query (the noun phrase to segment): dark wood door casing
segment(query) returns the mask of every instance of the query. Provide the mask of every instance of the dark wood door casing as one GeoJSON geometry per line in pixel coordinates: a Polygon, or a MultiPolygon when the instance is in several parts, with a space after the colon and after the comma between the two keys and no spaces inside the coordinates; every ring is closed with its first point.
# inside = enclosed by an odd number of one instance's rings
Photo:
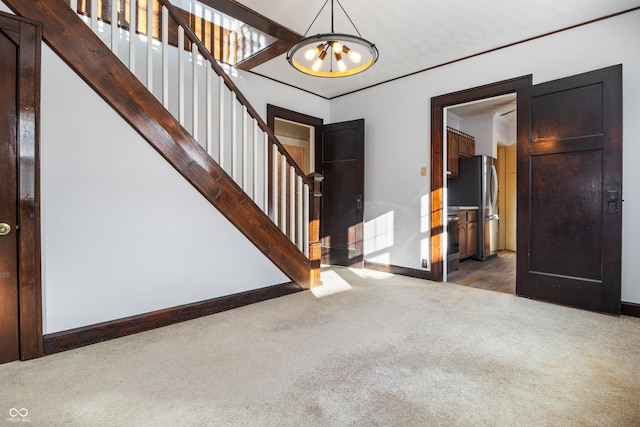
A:
{"type": "Polygon", "coordinates": [[[621,217],[622,183],[622,66],[618,65],[525,88],[518,92],[518,229],[517,244],[518,258],[516,294],[585,309],[620,314],[622,221],[621,217]]]}
{"type": "Polygon", "coordinates": [[[444,221],[446,221],[446,213],[444,209],[443,200],[445,185],[444,179],[445,165],[443,161],[443,137],[445,130],[443,126],[443,113],[445,108],[459,104],[507,94],[516,92],[520,88],[530,86],[532,81],[532,75],[528,75],[438,96],[431,99],[431,235],[431,245],[430,260],[432,280],[437,281],[443,281],[443,243],[444,221]]]}
{"type": "Polygon", "coordinates": [[[0,221],[4,230],[0,236],[0,364],[20,359],[19,325],[18,266],[18,241],[16,228],[17,220],[17,126],[18,121],[16,108],[17,100],[17,76],[18,72],[17,59],[18,46],[0,30],[0,95],[0,153],[0,221]]]}
{"type": "MultiPolygon", "coordinates": [[[[16,188],[13,201],[7,202],[15,206],[15,230],[11,232],[17,243],[17,278],[19,341],[19,358],[25,360],[43,356],[40,235],[39,151],[40,79],[40,54],[42,31],[40,24],[30,20],[0,12],[0,28],[6,41],[15,45],[15,52],[2,52],[13,56],[16,68],[14,77],[7,76],[6,70],[2,68],[0,79],[12,79],[15,89],[15,104],[9,109],[16,112],[2,111],[3,119],[15,126],[15,135],[7,135],[7,130],[3,129],[0,143],[6,146],[2,149],[3,167],[11,165],[15,168],[16,188]],[[7,140],[14,140],[13,159],[5,159],[12,156],[11,151],[6,149],[7,140]]],[[[13,61],[1,56],[0,62],[5,66],[13,61]]]]}

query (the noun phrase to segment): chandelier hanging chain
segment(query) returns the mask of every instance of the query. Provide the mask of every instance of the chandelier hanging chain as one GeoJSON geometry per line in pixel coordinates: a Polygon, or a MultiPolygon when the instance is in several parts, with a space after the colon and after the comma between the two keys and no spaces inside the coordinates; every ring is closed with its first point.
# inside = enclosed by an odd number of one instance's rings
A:
{"type": "MultiPolygon", "coordinates": [[[[303,35],[303,37],[306,37],[308,33],[329,1],[330,0],[326,0],[325,2],[309,26],[303,35]]],[[[362,36],[358,29],[342,5],[339,0],[335,0],[338,4],[345,15],[359,36],[362,37],[362,36]]],[[[334,33],[334,0],[331,1],[331,32],[334,33]]]]}
{"type": "Polygon", "coordinates": [[[308,32],[316,21],[322,11],[328,2],[330,0],[326,0],[325,2],[314,19],[313,20],[305,32],[303,36],[304,37],[306,37],[308,32]]]}
{"type": "MultiPolygon", "coordinates": [[[[362,36],[352,20],[342,5],[339,0],[336,0],[338,4],[351,24],[360,37],[362,37],[362,36]]],[[[332,25],[332,33],[333,31],[333,23],[332,25]]],[[[333,19],[333,12],[332,14],[332,21],[333,19]]],[[[333,5],[333,0],[332,1],[332,7],[333,5]]]]}

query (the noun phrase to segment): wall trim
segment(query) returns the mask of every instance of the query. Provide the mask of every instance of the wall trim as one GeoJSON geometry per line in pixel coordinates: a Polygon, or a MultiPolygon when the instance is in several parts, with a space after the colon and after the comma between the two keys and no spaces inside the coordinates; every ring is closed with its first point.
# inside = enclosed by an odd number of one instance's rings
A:
{"type": "Polygon", "coordinates": [[[621,314],[624,315],[640,318],[640,304],[636,303],[626,302],[621,302],[621,314]]]}
{"type": "Polygon", "coordinates": [[[416,278],[428,280],[432,280],[433,275],[431,271],[415,269],[411,268],[377,263],[365,260],[364,263],[364,268],[372,270],[377,271],[401,275],[416,278]]]}
{"type": "Polygon", "coordinates": [[[213,314],[302,291],[301,287],[293,282],[281,284],[193,303],[96,324],[59,332],[44,335],[44,354],[48,355],[104,341],[154,329],[213,314]]]}

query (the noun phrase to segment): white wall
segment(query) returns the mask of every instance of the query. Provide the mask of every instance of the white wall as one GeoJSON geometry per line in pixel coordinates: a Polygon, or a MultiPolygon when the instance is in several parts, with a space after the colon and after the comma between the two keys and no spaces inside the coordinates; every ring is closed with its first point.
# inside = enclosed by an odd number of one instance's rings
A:
{"type": "Polygon", "coordinates": [[[270,104],[322,119],[328,124],[330,115],[330,101],[324,98],[301,91],[292,87],[280,84],[273,81],[250,72],[246,72],[241,70],[234,70],[234,72],[230,73],[230,77],[260,115],[266,123],[266,114],[267,104],[270,104]]]}
{"type": "Polygon", "coordinates": [[[475,137],[475,155],[486,155],[497,159],[497,148],[496,148],[493,117],[493,113],[487,113],[462,117],[460,123],[460,130],[475,137]]]}
{"type": "Polygon", "coordinates": [[[41,161],[44,333],[50,333],[290,281],[138,135],[43,43],[42,68],[41,161]]]}
{"type": "MultiPolygon", "coordinates": [[[[425,252],[423,240],[427,235],[420,226],[420,219],[426,214],[420,202],[430,191],[429,179],[419,176],[420,167],[430,165],[430,101],[431,97],[532,73],[534,84],[622,63],[623,67],[624,114],[624,145],[623,178],[624,186],[622,296],[623,301],[640,303],[640,264],[636,261],[640,255],[640,223],[636,220],[640,215],[640,172],[635,164],[640,155],[640,120],[640,54],[640,10],[630,13],[469,59],[332,100],[331,109],[331,121],[340,121],[364,117],[366,122],[365,219],[368,224],[375,224],[384,214],[386,218],[393,217],[392,232],[394,242],[365,256],[370,260],[383,254],[390,264],[418,269],[425,252]]],[[[365,227],[365,240],[374,238],[374,226],[365,227]]]]}
{"type": "MultiPolygon", "coordinates": [[[[43,271],[43,313],[44,333],[51,333],[290,281],[110,108],[43,43],[41,114],[42,265],[43,271]]],[[[326,119],[329,114],[329,101],[248,73],[239,73],[232,76],[265,120],[267,102],[326,119]]],[[[139,46],[138,67],[144,77],[145,55],[139,46]]],[[[120,51],[127,53],[127,43],[123,38],[120,51]]],[[[12,13],[1,1],[0,10],[12,13]]],[[[109,41],[108,25],[102,38],[109,41]]],[[[170,105],[178,105],[174,95],[170,105]]],[[[188,116],[186,122],[189,128],[192,119],[188,116]]]]}

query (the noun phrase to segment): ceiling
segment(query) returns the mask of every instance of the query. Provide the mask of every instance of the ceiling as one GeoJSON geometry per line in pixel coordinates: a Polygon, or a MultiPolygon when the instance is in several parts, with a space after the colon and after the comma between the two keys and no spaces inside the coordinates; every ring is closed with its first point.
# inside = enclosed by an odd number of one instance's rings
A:
{"type": "MultiPolygon", "coordinates": [[[[640,0],[447,0],[396,0],[392,2],[377,0],[340,0],[341,4],[363,37],[375,43],[380,52],[380,59],[371,69],[354,76],[330,79],[305,75],[291,67],[283,54],[254,68],[253,72],[327,98],[332,98],[466,57],[634,8],[640,7],[640,0]]],[[[304,34],[326,0],[238,0],[238,2],[298,33],[304,34]]],[[[330,0],[306,35],[330,32],[331,4],[330,0]]],[[[334,12],[334,32],[357,34],[336,2],[334,12]]]]}
{"type": "Polygon", "coordinates": [[[471,116],[492,114],[491,115],[497,114],[504,121],[510,124],[515,123],[516,119],[516,105],[517,102],[516,93],[499,96],[462,104],[447,108],[447,112],[452,113],[461,118],[471,116]]]}

